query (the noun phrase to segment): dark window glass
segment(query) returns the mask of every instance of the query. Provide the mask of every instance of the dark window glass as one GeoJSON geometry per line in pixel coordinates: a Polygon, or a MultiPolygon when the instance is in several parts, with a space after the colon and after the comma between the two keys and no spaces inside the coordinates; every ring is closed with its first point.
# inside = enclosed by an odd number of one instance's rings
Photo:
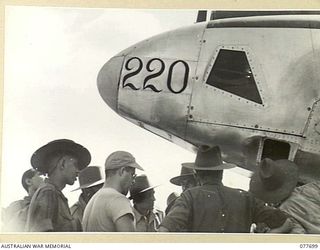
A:
{"type": "Polygon", "coordinates": [[[288,159],[290,150],[290,144],[289,144],[285,142],[272,140],[270,139],[266,139],[264,142],[263,150],[261,160],[265,158],[269,158],[273,160],[286,159],[288,159]]]}
{"type": "Polygon", "coordinates": [[[221,49],[219,52],[208,78],[206,83],[212,86],[244,98],[260,104],[263,104],[258,90],[245,52],[241,51],[237,51],[221,49]]]}

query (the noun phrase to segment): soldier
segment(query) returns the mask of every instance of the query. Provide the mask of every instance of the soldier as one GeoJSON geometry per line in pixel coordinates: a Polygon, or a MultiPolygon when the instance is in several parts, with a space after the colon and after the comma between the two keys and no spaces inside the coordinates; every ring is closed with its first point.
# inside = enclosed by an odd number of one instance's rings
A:
{"type": "MultiPolygon", "coordinates": [[[[320,220],[318,215],[320,207],[320,200],[319,196],[320,190],[320,182],[318,181],[313,182],[297,187],[298,181],[298,166],[293,162],[285,159],[273,161],[273,160],[266,158],[261,163],[253,175],[250,182],[250,191],[257,197],[264,201],[271,206],[277,207],[291,216],[292,228],[289,233],[298,234],[305,233],[320,234],[320,220]]],[[[260,232],[263,231],[269,231],[270,229],[264,225],[258,224],[256,230],[260,232]]]]}
{"type": "MultiPolygon", "coordinates": [[[[182,163],[181,171],[179,176],[176,176],[170,179],[170,182],[175,185],[180,186],[181,186],[183,192],[188,189],[194,187],[198,185],[198,183],[195,177],[194,172],[193,170],[184,166],[185,163],[182,163]]],[[[167,202],[167,207],[165,211],[165,214],[169,214],[168,213],[172,207],[176,199],[174,199],[174,193],[172,193],[168,196],[167,201],[171,200],[169,201],[171,202],[167,202]],[[171,194],[171,198],[170,196],[171,194]]],[[[176,194],[176,198],[178,197],[176,194]]]]}
{"type": "Polygon", "coordinates": [[[175,192],[172,192],[167,198],[167,203],[166,201],[167,206],[165,211],[165,215],[167,215],[174,204],[175,200],[179,197],[179,194],[175,192]]]}
{"type": "Polygon", "coordinates": [[[223,163],[219,147],[215,147],[201,146],[198,151],[195,163],[186,163],[185,166],[195,170],[200,186],[185,190],[177,200],[168,214],[164,219],[160,227],[160,232],[177,231],[229,233],[249,233],[252,222],[264,222],[271,228],[277,228],[287,223],[287,216],[279,210],[269,207],[265,207],[263,202],[255,199],[250,193],[240,190],[226,187],[222,184],[223,170],[233,168],[234,164],[223,163]]]}
{"type": "Polygon", "coordinates": [[[170,179],[170,182],[175,185],[183,187],[182,188],[182,190],[183,192],[189,188],[194,187],[198,185],[197,181],[194,175],[194,171],[191,169],[184,166],[185,163],[182,163],[181,171],[179,176],[176,176],[170,179]]]}
{"type": "Polygon", "coordinates": [[[290,215],[294,220],[294,224],[293,228],[290,233],[320,234],[320,219],[319,215],[320,207],[320,181],[314,181],[298,187],[296,187],[289,197],[280,205],[280,209],[290,215]]]}
{"type": "Polygon", "coordinates": [[[38,188],[43,182],[43,178],[40,176],[39,172],[33,169],[28,169],[30,170],[25,171],[22,177],[21,181],[23,188],[27,191],[28,195],[24,197],[24,199],[16,201],[12,203],[5,209],[3,219],[4,217],[4,226],[3,231],[18,232],[22,232],[25,230],[25,226],[27,218],[27,215],[31,199],[33,195],[38,188]]]}
{"type": "Polygon", "coordinates": [[[155,199],[154,192],[155,194],[154,188],[157,186],[151,186],[148,179],[146,175],[141,175],[136,177],[135,181],[130,189],[130,195],[129,199],[132,199],[134,206],[133,210],[135,215],[136,223],[136,232],[155,232],[157,231],[164,216],[162,211],[154,209],[154,203],[155,199]]]}
{"type": "Polygon", "coordinates": [[[132,206],[131,206],[130,201],[126,196],[130,187],[134,181],[136,175],[134,170],[139,169],[143,171],[142,167],[136,163],[135,158],[130,153],[123,151],[117,151],[108,156],[105,163],[105,182],[103,187],[91,198],[86,207],[84,213],[82,224],[84,231],[99,232],[130,232],[135,231],[134,215],[132,206]]]}
{"type": "Polygon", "coordinates": [[[78,180],[79,180],[80,187],[79,187],[72,191],[75,191],[81,189],[82,191],[77,202],[70,208],[73,218],[79,221],[80,225],[81,223],[83,218],[83,214],[86,206],[89,201],[94,194],[102,187],[104,182],[104,178],[101,173],[102,172],[100,167],[96,166],[89,166],[81,171],[79,174],[78,180]]]}
{"type": "Polygon", "coordinates": [[[91,156],[88,150],[81,145],[66,139],[61,139],[59,140],[52,141],[38,149],[31,157],[31,165],[38,171],[48,176],[44,184],[40,186],[33,196],[30,205],[27,218],[26,231],[41,232],[53,231],[54,232],[64,231],[68,232],[75,231],[81,231],[81,226],[73,218],[70,211],[67,199],[62,192],[66,185],[73,185],[78,175],[79,171],[87,167],[91,160],[91,156]]]}

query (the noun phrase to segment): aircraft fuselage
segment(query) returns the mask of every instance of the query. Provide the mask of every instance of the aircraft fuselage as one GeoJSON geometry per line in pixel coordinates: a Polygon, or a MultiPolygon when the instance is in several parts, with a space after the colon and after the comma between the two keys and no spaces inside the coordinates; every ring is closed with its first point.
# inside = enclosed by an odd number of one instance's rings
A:
{"type": "Polygon", "coordinates": [[[320,178],[320,74],[319,70],[320,60],[320,17],[316,15],[303,16],[279,16],[232,18],[201,23],[161,34],[141,42],[121,52],[109,60],[100,71],[98,77],[98,88],[103,99],[115,112],[134,123],[172,142],[191,150],[202,144],[220,146],[225,160],[252,171],[265,156],[274,159],[288,159],[297,163],[300,169],[300,181],[307,182],[320,178]]]}

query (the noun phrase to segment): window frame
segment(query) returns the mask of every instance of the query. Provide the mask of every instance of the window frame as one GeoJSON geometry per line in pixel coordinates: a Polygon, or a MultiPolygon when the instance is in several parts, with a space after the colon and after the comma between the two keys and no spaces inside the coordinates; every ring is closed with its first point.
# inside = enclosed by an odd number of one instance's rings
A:
{"type": "Polygon", "coordinates": [[[259,65],[256,61],[258,61],[254,57],[252,52],[248,46],[224,45],[217,47],[214,51],[213,56],[212,56],[204,73],[203,83],[207,88],[212,88],[216,91],[222,93],[220,94],[225,94],[226,98],[233,98],[234,100],[260,107],[266,107],[266,99],[264,95],[266,92],[264,89],[265,83],[264,85],[265,80],[259,65]],[[207,82],[216,60],[221,50],[228,50],[244,52],[250,67],[252,75],[254,79],[255,85],[262,102],[261,104],[241,96],[216,87],[207,83],[207,82]]]}

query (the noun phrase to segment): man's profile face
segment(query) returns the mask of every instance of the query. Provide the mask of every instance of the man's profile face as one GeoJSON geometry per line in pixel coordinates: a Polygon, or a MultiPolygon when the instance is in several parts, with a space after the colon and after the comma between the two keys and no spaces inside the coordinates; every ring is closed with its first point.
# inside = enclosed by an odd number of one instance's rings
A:
{"type": "Polygon", "coordinates": [[[147,191],[143,194],[144,198],[143,200],[137,203],[136,203],[142,210],[146,210],[151,211],[154,209],[154,203],[156,199],[155,200],[154,192],[155,194],[154,189],[152,189],[147,191]]]}
{"type": "Polygon", "coordinates": [[[73,185],[77,178],[80,171],[79,172],[78,165],[78,161],[75,157],[68,155],[67,155],[63,157],[62,162],[64,174],[66,182],[66,184],[71,185],[73,185]]]}
{"type": "Polygon", "coordinates": [[[38,171],[34,171],[33,176],[25,179],[24,182],[27,184],[28,188],[28,194],[30,191],[30,189],[33,190],[33,191],[38,189],[40,185],[44,182],[43,178],[39,175],[41,175],[38,171]]]}
{"type": "Polygon", "coordinates": [[[121,170],[123,174],[122,177],[122,182],[124,194],[125,195],[127,194],[131,186],[134,182],[134,180],[136,176],[135,172],[135,168],[129,167],[124,167],[123,170],[121,170]]]}

